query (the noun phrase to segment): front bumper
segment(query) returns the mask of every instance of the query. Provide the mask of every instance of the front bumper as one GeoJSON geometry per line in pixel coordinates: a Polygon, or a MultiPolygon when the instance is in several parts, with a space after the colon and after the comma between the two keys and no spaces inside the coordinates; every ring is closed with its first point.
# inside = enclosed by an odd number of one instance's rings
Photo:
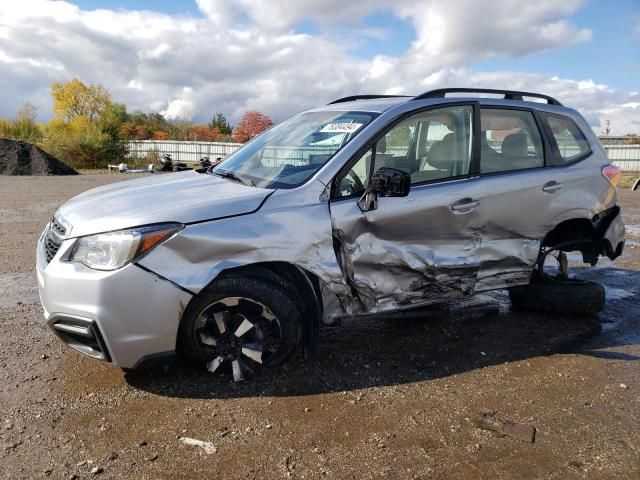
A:
{"type": "Polygon", "coordinates": [[[60,339],[72,348],[90,357],[111,362],[124,368],[134,368],[144,360],[175,350],[179,322],[192,295],[173,284],[134,264],[130,264],[116,271],[106,272],[89,269],[83,265],[60,260],[73,245],[74,240],[64,240],[55,257],[47,264],[41,237],[37,249],[37,273],[40,298],[45,311],[45,319],[60,339]]]}

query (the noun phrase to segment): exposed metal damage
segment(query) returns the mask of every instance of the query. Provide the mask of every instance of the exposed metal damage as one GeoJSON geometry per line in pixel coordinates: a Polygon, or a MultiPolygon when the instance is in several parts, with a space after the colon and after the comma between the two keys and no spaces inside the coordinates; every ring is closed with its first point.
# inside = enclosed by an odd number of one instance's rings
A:
{"type": "MultiPolygon", "coordinates": [[[[272,262],[283,262],[293,265],[315,276],[320,283],[323,299],[324,321],[329,323],[336,317],[384,312],[458,298],[482,291],[528,283],[546,231],[530,232],[524,236],[497,224],[492,228],[477,228],[482,218],[468,216],[465,220],[466,229],[459,232],[456,242],[441,238],[426,244],[417,244],[415,236],[404,239],[394,234],[393,225],[371,219],[377,212],[362,213],[353,202],[349,216],[340,211],[341,218],[338,223],[335,218],[337,208],[323,197],[326,188],[318,183],[314,202],[301,201],[297,211],[284,213],[278,207],[279,194],[275,192],[260,216],[246,215],[187,226],[181,235],[162,245],[139,263],[196,293],[224,271],[244,266],[272,262]]],[[[417,233],[426,236],[442,226],[450,211],[442,209],[442,219],[434,213],[433,226],[422,225],[417,233]]],[[[462,223],[458,221],[450,228],[459,228],[462,223]]]]}

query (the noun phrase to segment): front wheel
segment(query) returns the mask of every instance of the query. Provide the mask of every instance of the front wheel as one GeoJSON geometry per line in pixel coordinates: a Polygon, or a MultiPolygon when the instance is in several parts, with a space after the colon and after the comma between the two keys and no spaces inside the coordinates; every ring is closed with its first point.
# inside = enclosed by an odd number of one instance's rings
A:
{"type": "Polygon", "coordinates": [[[265,279],[241,276],[231,274],[214,281],[192,300],[186,310],[179,329],[178,348],[193,361],[205,365],[210,372],[215,372],[225,364],[229,364],[235,381],[240,381],[250,375],[255,368],[274,366],[284,362],[300,342],[302,335],[302,321],[301,314],[290,293],[274,282],[265,279]]]}

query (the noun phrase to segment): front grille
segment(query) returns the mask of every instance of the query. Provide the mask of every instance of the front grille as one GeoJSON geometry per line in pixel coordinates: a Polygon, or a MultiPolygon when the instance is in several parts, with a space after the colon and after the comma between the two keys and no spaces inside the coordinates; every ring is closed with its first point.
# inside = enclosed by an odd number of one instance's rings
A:
{"type": "Polygon", "coordinates": [[[61,224],[60,220],[59,220],[54,217],[51,222],[51,226],[56,233],[63,237],[66,233],[66,228],[61,224]]]}
{"type": "Polygon", "coordinates": [[[57,253],[67,232],[67,230],[59,219],[53,218],[47,228],[43,242],[45,256],[47,265],[52,260],[57,253]]]}

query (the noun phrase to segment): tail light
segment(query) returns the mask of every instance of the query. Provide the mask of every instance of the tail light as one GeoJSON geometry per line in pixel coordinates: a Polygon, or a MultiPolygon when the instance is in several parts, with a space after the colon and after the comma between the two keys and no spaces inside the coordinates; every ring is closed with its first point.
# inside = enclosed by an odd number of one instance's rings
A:
{"type": "Polygon", "coordinates": [[[607,164],[609,165],[604,166],[602,170],[602,175],[611,183],[614,188],[617,188],[620,183],[622,176],[621,170],[616,166],[612,164],[607,164]]]}

